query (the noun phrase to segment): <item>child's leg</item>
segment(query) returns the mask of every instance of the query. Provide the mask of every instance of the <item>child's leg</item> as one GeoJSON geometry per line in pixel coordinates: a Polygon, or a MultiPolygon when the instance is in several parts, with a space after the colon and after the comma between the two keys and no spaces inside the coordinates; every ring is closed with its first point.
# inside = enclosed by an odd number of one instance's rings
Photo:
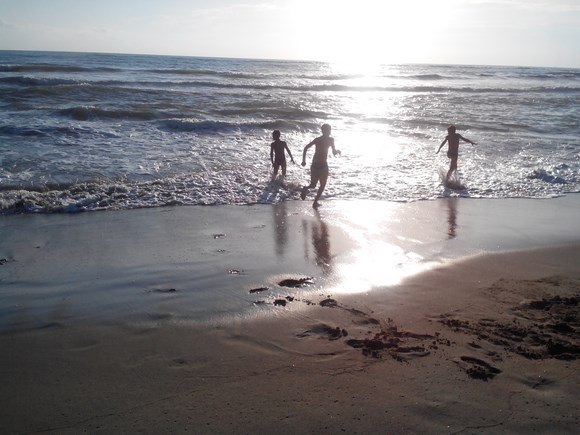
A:
{"type": "Polygon", "coordinates": [[[305,200],[306,196],[308,192],[308,188],[307,186],[303,186],[301,190],[301,192],[300,196],[302,200],[305,200]]]}
{"type": "Polygon", "coordinates": [[[313,207],[317,207],[319,204],[318,202],[325,188],[327,181],[328,175],[324,175],[319,178],[320,183],[315,199],[313,203],[313,207]]]}
{"type": "Polygon", "coordinates": [[[312,188],[316,187],[316,186],[318,179],[315,173],[311,173],[311,180],[310,185],[306,186],[303,187],[301,191],[301,199],[303,200],[305,199],[309,189],[312,188]]]}
{"type": "Polygon", "coordinates": [[[454,170],[450,168],[447,173],[445,181],[448,182],[454,170]]]}
{"type": "Polygon", "coordinates": [[[457,157],[455,157],[451,159],[450,167],[446,177],[446,180],[447,182],[450,178],[452,174],[457,168],[457,157]]]}

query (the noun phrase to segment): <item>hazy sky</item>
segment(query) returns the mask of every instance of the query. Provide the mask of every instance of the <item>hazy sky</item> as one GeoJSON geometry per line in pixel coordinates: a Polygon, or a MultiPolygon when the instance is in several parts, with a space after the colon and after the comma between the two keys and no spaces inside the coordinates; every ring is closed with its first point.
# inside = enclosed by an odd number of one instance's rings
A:
{"type": "Polygon", "coordinates": [[[580,0],[188,0],[102,0],[94,1],[72,0],[0,0],[0,49],[110,52],[280,59],[330,60],[346,62],[425,63],[480,64],[580,67],[580,0]]]}

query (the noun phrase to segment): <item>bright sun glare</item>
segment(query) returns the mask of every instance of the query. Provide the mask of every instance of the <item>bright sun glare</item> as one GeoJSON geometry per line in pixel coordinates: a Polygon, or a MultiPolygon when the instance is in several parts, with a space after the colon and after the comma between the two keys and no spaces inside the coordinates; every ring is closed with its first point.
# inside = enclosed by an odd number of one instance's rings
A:
{"type": "Polygon", "coordinates": [[[403,243],[400,238],[385,231],[388,227],[387,222],[393,222],[398,220],[397,215],[398,206],[394,204],[382,204],[381,211],[377,213],[377,204],[372,202],[357,202],[356,206],[344,205],[342,209],[344,215],[336,222],[349,237],[350,241],[356,246],[348,255],[335,262],[335,277],[332,291],[336,293],[363,293],[381,287],[397,285],[404,279],[410,276],[429,269],[433,267],[435,263],[427,261],[412,248],[413,244],[409,242],[403,243]]]}
{"type": "Polygon", "coordinates": [[[408,61],[411,53],[415,57],[430,49],[429,42],[423,35],[437,31],[440,10],[435,3],[428,0],[419,0],[406,2],[383,0],[335,1],[322,0],[313,2],[304,0],[297,0],[293,6],[293,24],[299,26],[299,37],[305,45],[315,43],[320,49],[320,57],[333,62],[359,65],[360,69],[379,63],[396,63],[408,61]]]}

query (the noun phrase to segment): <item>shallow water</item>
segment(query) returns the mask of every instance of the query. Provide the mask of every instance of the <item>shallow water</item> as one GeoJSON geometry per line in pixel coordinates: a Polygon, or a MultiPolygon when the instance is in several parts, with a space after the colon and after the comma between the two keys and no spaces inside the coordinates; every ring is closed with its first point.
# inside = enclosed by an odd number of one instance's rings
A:
{"type": "Polygon", "coordinates": [[[296,201],[284,201],[273,205],[201,207],[175,207],[74,214],[10,215],[1,218],[0,273],[0,329],[24,329],[85,322],[117,322],[145,327],[167,323],[230,322],[244,318],[288,314],[298,316],[321,299],[360,294],[360,304],[370,292],[386,299],[404,279],[467,257],[493,252],[527,249],[578,242],[580,231],[580,194],[550,200],[505,200],[453,198],[405,203],[381,201],[330,201],[317,211],[308,204],[296,201]],[[300,288],[285,287],[281,281],[312,277],[308,284],[300,288]],[[285,301],[285,306],[276,305],[276,300],[285,301]]]}
{"type": "Polygon", "coordinates": [[[323,199],[372,199],[404,202],[452,196],[479,198],[547,198],[580,191],[580,69],[437,65],[380,65],[362,70],[352,66],[314,62],[272,61],[157,56],[0,51],[0,209],[3,214],[35,212],[71,212],[187,204],[239,204],[272,203],[298,198],[298,187],[308,179],[308,168],[290,164],[285,185],[270,183],[269,147],[272,129],[280,129],[298,163],[304,146],[318,134],[321,123],[330,123],[341,157],[330,158],[331,178],[323,199]],[[478,143],[474,146],[464,143],[460,147],[459,178],[468,189],[453,191],[443,187],[437,172],[449,164],[444,152],[434,155],[449,123],[456,123],[460,133],[478,143]]]}

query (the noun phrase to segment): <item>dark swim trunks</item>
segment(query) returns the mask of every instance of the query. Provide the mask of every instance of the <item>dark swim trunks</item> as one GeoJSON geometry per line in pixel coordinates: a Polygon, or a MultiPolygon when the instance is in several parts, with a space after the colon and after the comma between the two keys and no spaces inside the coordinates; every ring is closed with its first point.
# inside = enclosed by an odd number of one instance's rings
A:
{"type": "Polygon", "coordinates": [[[327,163],[316,163],[311,165],[311,176],[314,178],[319,178],[323,176],[328,176],[329,171],[327,163]]]}

